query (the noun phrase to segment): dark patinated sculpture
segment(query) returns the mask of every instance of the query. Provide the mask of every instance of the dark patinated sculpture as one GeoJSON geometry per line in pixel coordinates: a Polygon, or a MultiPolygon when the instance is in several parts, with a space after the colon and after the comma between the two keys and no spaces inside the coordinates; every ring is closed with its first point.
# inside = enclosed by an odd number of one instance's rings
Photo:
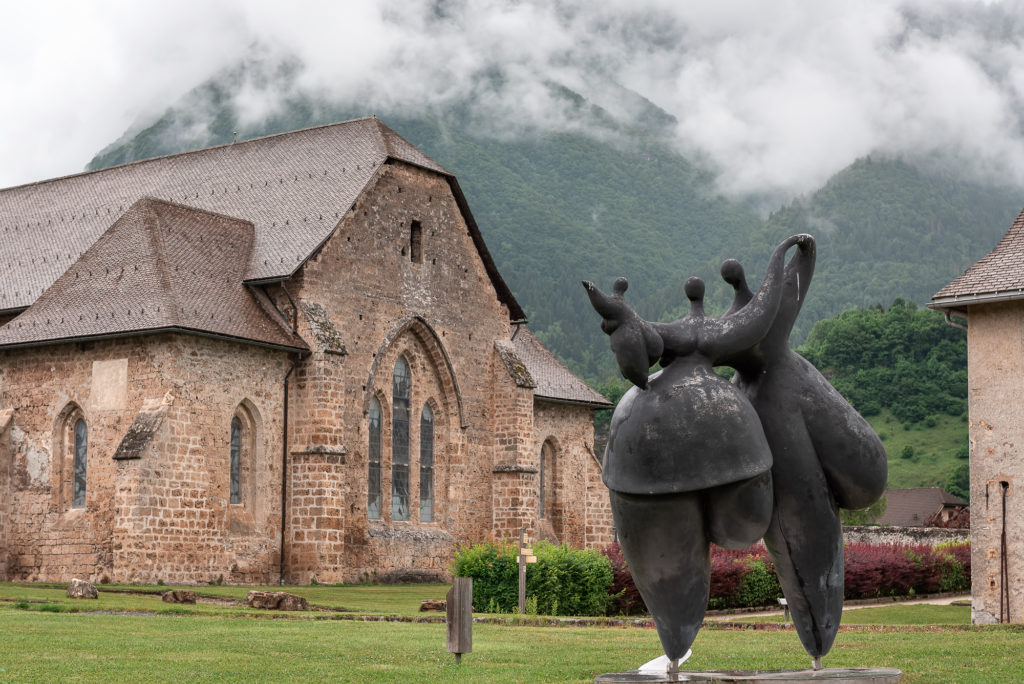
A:
{"type": "Polygon", "coordinates": [[[637,586],[651,612],[667,657],[675,664],[687,652],[702,622],[709,591],[709,543],[740,549],[764,537],[774,561],[802,643],[818,667],[835,636],[840,621],[843,590],[843,550],[838,508],[864,508],[883,494],[887,471],[884,448],[870,427],[808,362],[788,348],[788,338],[813,274],[816,244],[810,235],[796,235],[781,243],[772,254],[764,281],[756,293],[749,291],[741,265],[733,259],[723,263],[722,276],[736,290],[732,307],[720,318],[707,317],[703,310],[704,282],[692,277],[685,287],[692,308],[685,318],[668,324],[643,321],[625,302],[626,281],[619,278],[611,296],[584,282],[594,308],[601,314],[622,374],[636,386],[626,393],[614,411],[604,463],[603,479],[609,488],[616,529],[637,586]],[[736,368],[736,383],[729,383],[712,371],[719,364],[736,368]],[[786,265],[785,253],[795,245],[797,251],[786,265]],[[646,376],[656,360],[664,369],[646,376]]]}

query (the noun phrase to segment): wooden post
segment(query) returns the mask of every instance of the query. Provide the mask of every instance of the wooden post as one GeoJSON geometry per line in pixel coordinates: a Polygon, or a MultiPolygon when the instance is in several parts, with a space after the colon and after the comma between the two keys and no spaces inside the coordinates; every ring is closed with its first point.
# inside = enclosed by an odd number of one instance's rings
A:
{"type": "Polygon", "coordinates": [[[518,565],[519,567],[519,589],[518,606],[520,614],[525,614],[526,566],[527,564],[536,562],[536,556],[533,555],[533,549],[525,545],[529,542],[526,538],[526,527],[521,527],[519,543],[518,565]]]}
{"type": "Polygon", "coordinates": [[[446,596],[446,644],[447,652],[455,654],[455,664],[461,664],[461,654],[472,652],[472,578],[457,577],[446,596]]]}
{"type": "Polygon", "coordinates": [[[521,527],[519,542],[518,565],[518,569],[519,573],[518,578],[518,606],[519,614],[525,614],[525,599],[526,577],[526,567],[525,558],[522,552],[524,547],[526,527],[521,527]]]}

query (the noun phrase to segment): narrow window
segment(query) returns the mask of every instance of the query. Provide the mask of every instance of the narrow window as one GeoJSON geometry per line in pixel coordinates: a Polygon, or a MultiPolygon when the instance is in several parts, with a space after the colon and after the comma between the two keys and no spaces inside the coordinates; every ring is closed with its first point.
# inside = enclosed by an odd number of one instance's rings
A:
{"type": "Polygon", "coordinates": [[[381,409],[379,401],[374,396],[370,403],[369,414],[368,479],[367,509],[369,519],[381,519],[381,409]]]}
{"type": "Polygon", "coordinates": [[[433,522],[434,518],[433,474],[434,454],[434,424],[432,411],[429,405],[425,405],[421,415],[420,430],[420,463],[419,467],[420,479],[420,508],[419,521],[424,522],[433,522]]]}
{"type": "Polygon", "coordinates": [[[539,517],[543,519],[547,517],[548,487],[549,471],[552,464],[552,449],[549,442],[545,442],[542,447],[540,458],[539,479],[539,517]]]}
{"type": "Polygon", "coordinates": [[[393,378],[392,460],[392,520],[404,521],[409,519],[409,474],[410,414],[411,379],[408,365],[404,358],[400,357],[396,363],[393,378]]]}
{"type": "Polygon", "coordinates": [[[231,422],[230,429],[230,504],[241,504],[241,489],[240,485],[241,475],[242,426],[242,424],[238,417],[234,417],[231,422]]]}
{"type": "Polygon", "coordinates": [[[418,263],[422,263],[422,227],[420,221],[412,220],[410,228],[410,257],[412,262],[418,263]]]}
{"type": "Polygon", "coordinates": [[[75,423],[74,430],[73,484],[72,489],[72,508],[85,508],[86,504],[87,460],[87,425],[84,419],[80,419],[75,423]]]}

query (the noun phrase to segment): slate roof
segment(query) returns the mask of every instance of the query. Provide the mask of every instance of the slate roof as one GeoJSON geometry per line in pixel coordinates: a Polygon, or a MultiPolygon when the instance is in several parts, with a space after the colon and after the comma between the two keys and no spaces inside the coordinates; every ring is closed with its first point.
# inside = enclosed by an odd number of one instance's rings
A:
{"type": "Polygon", "coordinates": [[[994,249],[934,295],[930,306],[934,308],[954,308],[958,305],[997,300],[1024,299],[1024,212],[1022,212],[994,249]]]}
{"type": "Polygon", "coordinates": [[[930,488],[892,489],[886,491],[886,512],[876,521],[880,524],[910,527],[916,527],[923,526],[927,520],[945,506],[968,506],[967,502],[937,487],[930,488]]]}
{"type": "Polygon", "coordinates": [[[495,267],[454,177],[378,120],[371,117],[163,157],[6,189],[0,191],[0,311],[25,309],[64,272],[138,199],[148,196],[242,219],[254,225],[254,246],[243,274],[246,281],[271,281],[289,277],[324,243],[378,170],[388,160],[398,160],[440,173],[447,178],[501,301],[508,305],[513,320],[525,317],[495,267]]]}
{"type": "Polygon", "coordinates": [[[280,348],[307,350],[307,345],[286,326],[263,296],[242,283],[254,250],[255,230],[249,222],[151,198],[143,198],[132,204],[95,243],[26,310],[0,329],[0,348],[25,345],[164,331],[184,331],[249,341],[280,348]]]}
{"type": "Polygon", "coordinates": [[[534,383],[534,397],[583,404],[601,408],[609,408],[614,405],[566,368],[540,342],[527,328],[521,326],[513,342],[515,352],[526,368],[534,383]]]}

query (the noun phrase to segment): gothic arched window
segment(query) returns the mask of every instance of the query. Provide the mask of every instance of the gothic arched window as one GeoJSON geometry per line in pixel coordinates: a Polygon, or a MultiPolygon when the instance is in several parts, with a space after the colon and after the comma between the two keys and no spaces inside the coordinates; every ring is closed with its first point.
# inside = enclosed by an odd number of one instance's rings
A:
{"type": "Polygon", "coordinates": [[[409,491],[409,468],[411,376],[408,364],[403,357],[399,357],[394,369],[392,398],[393,406],[392,433],[392,521],[404,521],[409,519],[410,498],[409,491]]]}
{"type": "Polygon", "coordinates": [[[87,460],[87,425],[84,419],[79,418],[74,425],[74,443],[72,477],[72,508],[85,508],[86,504],[87,460]]]}
{"type": "Polygon", "coordinates": [[[434,487],[433,476],[434,454],[434,424],[433,413],[428,403],[423,409],[420,422],[420,461],[419,465],[420,485],[420,508],[419,521],[424,522],[434,522],[434,487]]]}
{"type": "Polygon", "coordinates": [[[370,402],[369,413],[368,476],[367,503],[368,518],[373,519],[381,519],[381,408],[380,403],[376,397],[372,397],[370,402]]]}
{"type": "Polygon", "coordinates": [[[242,449],[242,424],[237,416],[232,419],[230,426],[230,504],[239,504],[242,502],[241,491],[241,471],[242,449]]]}
{"type": "Polygon", "coordinates": [[[551,502],[550,489],[551,472],[553,464],[554,449],[549,441],[545,441],[542,447],[540,457],[539,480],[539,494],[538,498],[539,512],[539,517],[543,519],[548,517],[548,511],[551,502]]]}

